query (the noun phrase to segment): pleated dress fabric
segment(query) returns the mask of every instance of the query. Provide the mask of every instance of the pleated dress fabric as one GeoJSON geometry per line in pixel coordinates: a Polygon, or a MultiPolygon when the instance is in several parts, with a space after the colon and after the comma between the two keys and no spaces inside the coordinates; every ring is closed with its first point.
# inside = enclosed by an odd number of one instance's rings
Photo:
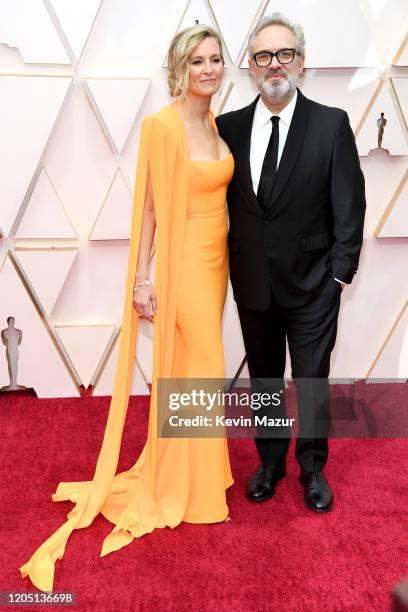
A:
{"type": "MultiPolygon", "coordinates": [[[[53,590],[56,559],[63,559],[66,544],[73,530],[88,527],[100,512],[115,526],[102,543],[100,557],[119,549],[156,528],[175,527],[183,521],[191,523],[219,523],[227,518],[226,489],[233,484],[226,437],[193,438],[163,438],[158,435],[157,382],[159,378],[198,378],[219,379],[224,377],[224,359],[221,330],[222,315],[226,296],[228,271],[226,190],[233,173],[234,163],[232,156],[216,161],[195,161],[188,158],[187,135],[179,113],[173,106],[166,106],[159,112],[144,118],[141,129],[122,325],[112,398],[100,453],[92,481],[60,482],[52,497],[53,501],[71,500],[75,505],[68,514],[66,522],[46,540],[19,569],[23,577],[28,576],[36,587],[44,591],[53,590]],[[116,474],[131,385],[139,317],[132,303],[148,168],[151,174],[156,220],[155,284],[159,308],[153,324],[153,371],[147,440],[135,464],[126,471],[116,474]]],[[[216,131],[214,115],[210,112],[209,117],[216,131]]]]}

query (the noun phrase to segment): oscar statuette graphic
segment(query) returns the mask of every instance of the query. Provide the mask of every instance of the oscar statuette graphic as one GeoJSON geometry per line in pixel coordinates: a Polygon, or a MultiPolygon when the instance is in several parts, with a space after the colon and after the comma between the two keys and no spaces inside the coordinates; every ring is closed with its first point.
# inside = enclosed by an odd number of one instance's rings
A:
{"type": "Polygon", "coordinates": [[[10,384],[0,388],[0,392],[26,390],[27,387],[17,384],[18,362],[19,345],[21,344],[22,338],[22,330],[18,329],[14,326],[15,320],[11,315],[7,320],[8,327],[1,331],[1,338],[2,342],[6,347],[6,357],[8,365],[8,369],[10,380],[10,384]]]}
{"type": "Polygon", "coordinates": [[[382,144],[384,132],[385,127],[387,123],[387,120],[384,115],[384,112],[381,112],[380,116],[377,121],[378,135],[378,148],[382,148],[382,144]]]}

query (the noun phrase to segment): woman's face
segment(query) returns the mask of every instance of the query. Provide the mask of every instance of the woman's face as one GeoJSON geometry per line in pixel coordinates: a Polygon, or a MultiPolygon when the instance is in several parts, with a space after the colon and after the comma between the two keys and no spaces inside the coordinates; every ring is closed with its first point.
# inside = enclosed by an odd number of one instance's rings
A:
{"type": "Polygon", "coordinates": [[[208,97],[217,92],[220,86],[224,68],[219,46],[217,40],[212,37],[207,37],[192,50],[189,59],[189,82],[188,93],[191,95],[208,97]]]}

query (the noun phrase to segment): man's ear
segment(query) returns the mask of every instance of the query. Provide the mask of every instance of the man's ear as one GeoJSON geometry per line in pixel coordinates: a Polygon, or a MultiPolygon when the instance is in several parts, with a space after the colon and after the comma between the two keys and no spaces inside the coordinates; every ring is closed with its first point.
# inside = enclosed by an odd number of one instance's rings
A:
{"type": "Polygon", "coordinates": [[[253,70],[254,62],[249,56],[248,58],[248,62],[249,72],[250,76],[253,76],[253,70]]]}
{"type": "Polygon", "coordinates": [[[299,57],[299,74],[300,76],[303,72],[304,68],[304,61],[305,61],[303,57],[299,57]]]}

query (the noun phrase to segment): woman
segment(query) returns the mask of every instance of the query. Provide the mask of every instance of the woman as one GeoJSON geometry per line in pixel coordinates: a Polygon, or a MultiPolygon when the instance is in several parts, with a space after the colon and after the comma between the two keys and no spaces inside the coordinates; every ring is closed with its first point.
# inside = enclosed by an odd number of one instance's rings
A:
{"type": "Polygon", "coordinates": [[[212,95],[219,89],[223,71],[222,45],[219,35],[208,26],[195,26],[176,34],[168,53],[170,92],[177,102],[145,118],[142,125],[137,171],[122,330],[112,398],[104,437],[93,480],[81,482],[60,482],[52,501],[70,500],[75,503],[64,524],[36,550],[30,559],[19,570],[41,590],[52,591],[55,561],[62,558],[67,540],[73,530],[89,526],[99,511],[116,526],[104,540],[100,557],[119,549],[138,537],[159,527],[174,527],[183,521],[193,523],[210,523],[224,521],[228,516],[225,490],[233,483],[226,438],[160,438],[157,420],[157,381],[161,378],[223,378],[224,368],[221,334],[221,321],[227,287],[227,241],[226,187],[232,176],[234,163],[227,146],[217,134],[214,118],[209,109],[212,95]],[[135,465],[123,473],[116,472],[132,377],[138,317],[145,317],[154,323],[153,378],[147,442],[135,465]],[[148,260],[156,230],[155,287],[148,278],[148,260]]]}

